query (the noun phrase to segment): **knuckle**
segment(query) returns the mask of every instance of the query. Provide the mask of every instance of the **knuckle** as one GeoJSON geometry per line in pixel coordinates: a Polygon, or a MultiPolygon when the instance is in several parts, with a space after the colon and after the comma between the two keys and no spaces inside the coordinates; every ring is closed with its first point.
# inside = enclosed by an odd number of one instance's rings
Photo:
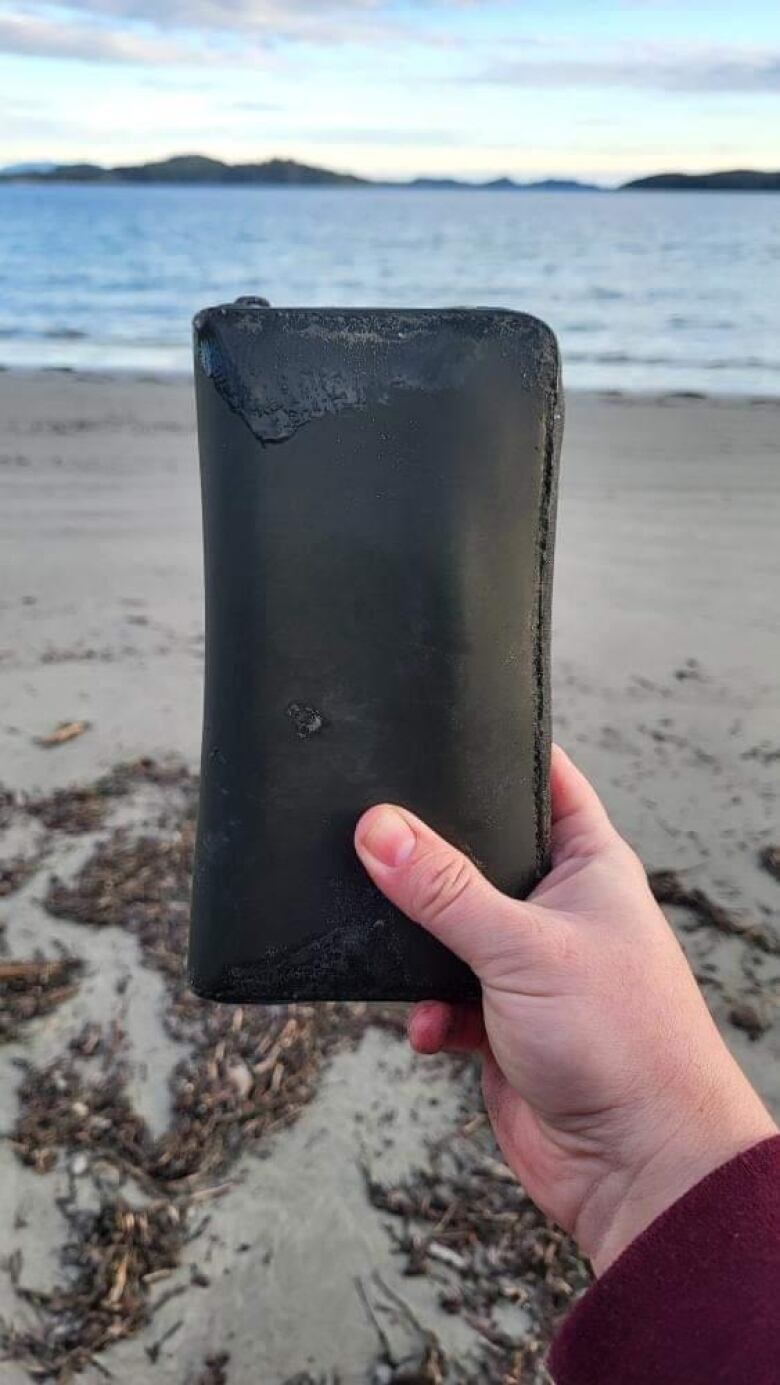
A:
{"type": "Polygon", "coordinates": [[[474,876],[474,867],[463,854],[455,853],[429,855],[420,862],[416,878],[413,883],[412,896],[413,910],[422,920],[435,923],[450,911],[471,888],[474,876]]]}

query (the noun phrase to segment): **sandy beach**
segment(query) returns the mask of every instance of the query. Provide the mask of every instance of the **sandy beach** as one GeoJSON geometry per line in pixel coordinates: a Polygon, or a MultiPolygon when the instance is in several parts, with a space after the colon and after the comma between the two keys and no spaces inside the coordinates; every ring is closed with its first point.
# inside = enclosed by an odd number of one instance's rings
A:
{"type": "MultiPolygon", "coordinates": [[[[527,1284],[481,1312],[463,1295],[455,1244],[446,1237],[420,1274],[408,1275],[410,1206],[399,1219],[377,1188],[417,1187],[440,1147],[482,1136],[472,1075],[455,1062],[414,1060],[391,1025],[356,1021],[343,1045],[305,1016],[291,1031],[280,1014],[268,1045],[282,1055],[266,1073],[278,1101],[260,1121],[240,1058],[228,1064],[227,1139],[219,1167],[161,1192],[165,1176],[135,1177],[131,1144],[146,1171],[172,1120],[172,1074],[205,1041],[159,950],[158,919],[74,918],[67,900],[108,908],[82,868],[144,835],[172,844],[192,806],[199,745],[203,637],[199,500],[192,392],[186,378],[48,372],[0,374],[0,965],[66,955],[81,965],[41,981],[26,1013],[10,980],[14,1022],[0,1030],[2,1141],[0,1145],[0,1308],[8,1385],[27,1380],[30,1364],[60,1360],[64,1329],[50,1295],[68,1282],[67,1244],[84,1245],[83,1225],[109,1202],[188,1226],[139,1279],[138,1329],[99,1343],[81,1379],[203,1384],[392,1381],[393,1363],[444,1351],[470,1380],[499,1379],[498,1365],[529,1343],[524,1380],[540,1379],[544,1333],[581,1279],[551,1286],[529,1240],[527,1284]],[[93,1089],[110,1071],[135,1134],[120,1147],[98,1129],[93,1089]],[[66,1137],[32,1120],[37,1092],[77,1113],[66,1137]],[[72,722],[82,733],[49,747],[39,741],[72,722]],[[289,1075],[313,1044],[319,1056],[306,1077],[289,1075]],[[73,789],[97,782],[103,787],[74,802],[73,789]],[[107,781],[118,764],[136,768],[107,781]]],[[[624,834],[656,877],[720,1028],[764,1098],[780,1114],[780,1035],[777,1018],[780,883],[766,866],[766,850],[779,842],[778,781],[780,766],[780,471],[777,464],[780,400],[581,394],[568,399],[562,463],[554,615],[554,719],[557,738],[592,778],[624,834]]],[[[129,1262],[118,1255],[101,1297],[122,1304],[129,1262]]],[[[479,1176],[505,1187],[479,1144],[479,1176]]],[[[242,1039],[228,1024],[215,1065],[242,1039]]],[[[549,1240],[564,1279],[571,1269],[566,1249],[549,1240]]]]}

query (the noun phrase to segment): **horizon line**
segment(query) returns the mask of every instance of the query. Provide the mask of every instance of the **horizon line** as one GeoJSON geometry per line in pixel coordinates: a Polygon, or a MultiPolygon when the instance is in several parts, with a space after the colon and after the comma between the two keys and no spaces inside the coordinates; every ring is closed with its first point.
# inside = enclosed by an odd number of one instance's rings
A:
{"type": "MultiPolygon", "coordinates": [[[[524,175],[503,173],[481,178],[450,173],[412,173],[404,177],[391,178],[342,170],[288,156],[272,155],[260,159],[234,161],[197,152],[180,152],[141,160],[137,162],[111,163],[82,158],[59,162],[46,158],[18,160],[0,167],[0,180],[47,181],[55,174],[64,175],[71,171],[94,169],[101,174],[137,173],[192,161],[230,171],[243,169],[286,168],[324,176],[323,183],[318,185],[374,186],[403,188],[426,184],[489,190],[503,184],[508,188],[527,189],[552,184],[608,192],[661,179],[689,180],[696,181],[734,177],[780,180],[780,172],[768,169],[750,168],[721,168],[692,173],[684,170],[667,168],[615,182],[607,182],[571,174],[524,175]]],[[[174,181],[206,183],[204,178],[184,178],[174,181]]],[[[302,179],[289,185],[303,186],[312,184],[302,179]]],[[[90,179],[74,177],[74,181],[85,182],[90,179]]],[[[281,178],[276,185],[285,185],[281,178]]]]}

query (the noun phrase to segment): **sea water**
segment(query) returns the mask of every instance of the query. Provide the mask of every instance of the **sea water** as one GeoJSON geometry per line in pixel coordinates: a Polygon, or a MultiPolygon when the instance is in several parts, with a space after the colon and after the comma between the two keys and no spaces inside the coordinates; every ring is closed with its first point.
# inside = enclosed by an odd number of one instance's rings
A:
{"type": "Polygon", "coordinates": [[[638,192],[562,193],[384,188],[159,187],[20,184],[0,186],[0,364],[104,369],[189,370],[190,319],[198,307],[258,293],[281,305],[495,305],[531,311],[550,323],[562,343],[566,383],[571,387],[780,395],[780,194],[638,192]]]}

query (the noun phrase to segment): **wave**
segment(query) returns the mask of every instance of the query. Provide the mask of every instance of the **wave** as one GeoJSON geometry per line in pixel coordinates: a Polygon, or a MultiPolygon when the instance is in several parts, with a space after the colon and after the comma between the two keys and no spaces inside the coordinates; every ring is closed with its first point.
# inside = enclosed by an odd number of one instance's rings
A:
{"type": "Polygon", "coordinates": [[[647,366],[654,367],[664,366],[676,371],[694,369],[705,371],[738,370],[761,370],[780,373],[780,361],[753,356],[703,359],[655,354],[637,354],[621,351],[566,351],[565,346],[565,331],[559,334],[564,340],[563,356],[565,362],[581,364],[647,366]]]}
{"type": "Polygon", "coordinates": [[[81,329],[55,326],[35,331],[28,328],[0,326],[0,340],[50,340],[77,341],[89,339],[89,334],[81,329]]]}
{"type": "Polygon", "coordinates": [[[54,327],[43,330],[39,335],[44,338],[55,340],[86,340],[89,334],[79,329],[63,327],[54,327]]]}

